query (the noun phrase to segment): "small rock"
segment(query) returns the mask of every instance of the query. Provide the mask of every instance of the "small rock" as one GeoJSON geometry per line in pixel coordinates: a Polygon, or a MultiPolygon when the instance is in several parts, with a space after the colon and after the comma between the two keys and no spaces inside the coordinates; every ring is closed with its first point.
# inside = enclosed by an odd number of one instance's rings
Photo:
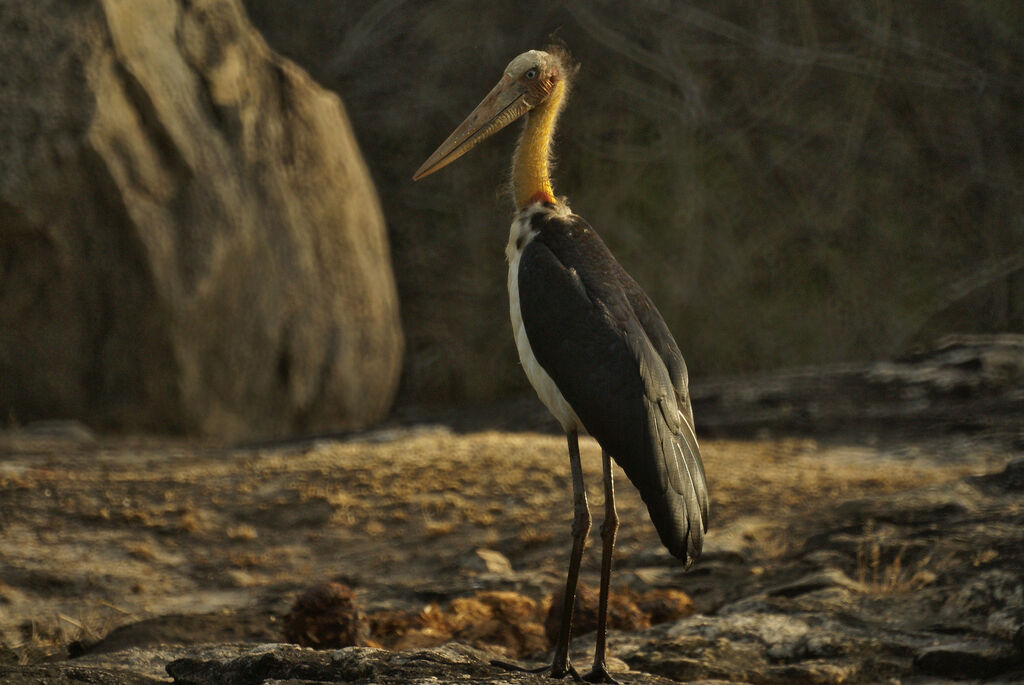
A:
{"type": "MultiPolygon", "coordinates": [[[[499,552],[489,549],[481,548],[474,551],[478,562],[482,562],[482,569],[487,572],[496,574],[505,575],[513,573],[513,568],[508,558],[499,552]]],[[[480,565],[475,563],[474,566],[480,565]]]]}
{"type": "Polygon", "coordinates": [[[860,583],[851,579],[839,569],[833,568],[828,568],[821,571],[807,575],[794,582],[775,587],[766,593],[770,596],[794,597],[814,591],[832,587],[840,587],[858,593],[864,593],[868,591],[867,587],[860,583]]]}

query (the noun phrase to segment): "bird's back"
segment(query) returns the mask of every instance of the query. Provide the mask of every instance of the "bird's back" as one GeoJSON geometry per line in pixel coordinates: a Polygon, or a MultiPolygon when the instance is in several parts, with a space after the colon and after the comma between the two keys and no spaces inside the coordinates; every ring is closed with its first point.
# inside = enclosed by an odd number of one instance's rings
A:
{"type": "MultiPolygon", "coordinates": [[[[703,467],[692,423],[685,364],[660,314],[636,282],[624,271],[592,228],[581,218],[553,205],[536,205],[520,213],[522,236],[515,246],[515,223],[509,249],[518,271],[510,274],[510,293],[516,284],[519,310],[530,353],[549,376],[582,425],[620,465],[643,498],[664,546],[675,556],[691,564],[700,553],[707,524],[708,497],[703,467]]],[[[532,375],[531,380],[543,398],[544,393],[532,375]]]]}

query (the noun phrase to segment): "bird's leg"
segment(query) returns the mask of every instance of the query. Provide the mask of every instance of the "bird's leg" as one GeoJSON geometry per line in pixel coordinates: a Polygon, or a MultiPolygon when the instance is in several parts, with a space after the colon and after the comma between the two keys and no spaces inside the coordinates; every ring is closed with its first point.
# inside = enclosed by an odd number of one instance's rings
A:
{"type": "Polygon", "coordinates": [[[599,601],[595,650],[592,670],[584,677],[585,681],[598,683],[617,683],[607,671],[606,658],[607,614],[613,551],[619,522],[615,506],[613,476],[610,455],[602,449],[602,454],[605,514],[601,529],[602,546],[602,554],[599,601]]]}
{"type": "Polygon", "coordinates": [[[586,539],[591,527],[591,520],[584,481],[578,443],[578,433],[574,430],[567,434],[574,498],[574,517],[572,529],[573,543],[566,581],[559,633],[553,660],[551,666],[534,669],[527,669],[501,661],[491,661],[492,665],[512,670],[537,673],[549,670],[552,678],[563,678],[568,675],[579,681],[580,677],[570,662],[568,655],[573,613],[580,566],[586,539]]]}
{"type": "Polygon", "coordinates": [[[566,581],[559,634],[551,670],[552,677],[563,677],[568,674],[577,675],[569,662],[568,654],[576,592],[582,555],[591,525],[591,520],[582,470],[577,431],[573,430],[567,434],[574,498],[574,519],[572,529],[573,543],[566,581]]]}

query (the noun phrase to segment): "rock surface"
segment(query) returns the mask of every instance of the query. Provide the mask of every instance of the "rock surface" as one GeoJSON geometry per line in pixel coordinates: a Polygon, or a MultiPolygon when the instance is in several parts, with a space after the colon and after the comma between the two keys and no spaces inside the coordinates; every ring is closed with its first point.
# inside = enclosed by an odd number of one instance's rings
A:
{"type": "MultiPolygon", "coordinates": [[[[360,683],[550,682],[543,676],[505,671],[489,663],[494,658],[540,666],[548,657],[542,618],[563,581],[570,512],[561,438],[493,433],[461,435],[418,427],[355,439],[233,453],[149,444],[73,443],[52,436],[8,437],[0,480],[0,682],[152,683],[172,677],[179,683],[355,682],[360,683]],[[366,646],[321,651],[280,644],[289,607],[314,578],[346,582],[365,616],[366,646]],[[481,548],[499,552],[508,562],[492,569],[479,561],[481,548]]],[[[624,621],[609,633],[610,667],[621,682],[879,683],[1020,682],[1024,674],[1024,461],[1011,445],[941,436],[932,440],[877,446],[820,444],[812,440],[704,441],[715,497],[715,523],[704,554],[689,574],[660,549],[635,493],[624,487],[619,494],[620,540],[613,590],[631,597],[630,611],[655,615],[656,599],[673,600],[681,613],[655,620],[624,621]]],[[[573,663],[587,667],[594,634],[582,633],[573,641],[573,663]]],[[[588,440],[582,444],[585,473],[600,474],[599,450],[588,440]]],[[[583,580],[595,583],[599,556],[593,544],[584,559],[583,580]]]]}
{"type": "Polygon", "coordinates": [[[43,418],[78,418],[93,426],[237,436],[367,427],[390,408],[401,364],[402,338],[384,223],[378,200],[339,98],[319,88],[301,69],[271,52],[249,23],[238,0],[10,0],[0,5],[0,114],[0,412],[21,421],[43,418]]]}
{"type": "MultiPolygon", "coordinates": [[[[167,671],[180,685],[211,685],[215,683],[243,683],[283,681],[293,679],[300,681],[391,684],[463,682],[503,684],[548,684],[553,681],[545,675],[511,671],[492,665],[488,654],[454,643],[443,647],[398,653],[377,649],[353,647],[331,652],[303,652],[290,645],[269,645],[237,655],[228,653],[219,659],[181,659],[168,664],[167,671]]],[[[666,684],[673,681],[647,674],[617,672],[616,677],[623,682],[666,684]]]]}
{"type": "Polygon", "coordinates": [[[997,335],[949,336],[902,359],[882,362],[822,366],[741,377],[706,380],[692,389],[695,415],[703,429],[733,434],[766,430],[824,434],[840,431],[911,429],[919,433],[939,430],[948,432],[1011,431],[1024,438],[1024,335],[1006,333],[997,335]]]}

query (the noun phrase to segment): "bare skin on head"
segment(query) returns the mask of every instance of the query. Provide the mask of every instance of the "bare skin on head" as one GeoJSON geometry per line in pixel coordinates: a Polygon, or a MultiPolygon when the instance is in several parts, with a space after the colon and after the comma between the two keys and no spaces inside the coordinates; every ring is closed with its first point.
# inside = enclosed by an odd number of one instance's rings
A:
{"type": "Polygon", "coordinates": [[[555,202],[549,171],[551,144],[556,122],[566,98],[570,70],[564,64],[565,58],[557,53],[532,50],[515,57],[505,69],[502,78],[471,113],[422,165],[413,176],[413,180],[419,180],[452,163],[479,143],[529,112],[513,163],[513,194],[517,209],[522,209],[533,202],[555,202]]]}

